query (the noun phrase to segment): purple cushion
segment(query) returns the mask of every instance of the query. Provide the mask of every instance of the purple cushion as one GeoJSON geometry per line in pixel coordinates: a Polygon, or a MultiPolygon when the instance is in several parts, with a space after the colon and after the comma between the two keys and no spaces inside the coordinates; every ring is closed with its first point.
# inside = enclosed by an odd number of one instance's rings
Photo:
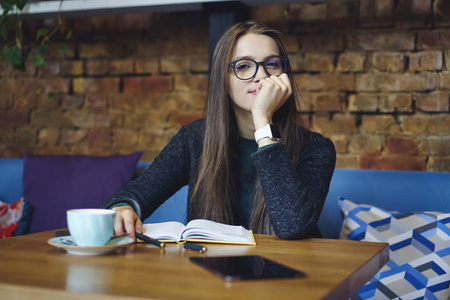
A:
{"type": "Polygon", "coordinates": [[[32,233],[67,227],[66,216],[66,210],[76,208],[98,208],[107,197],[117,191],[131,180],[135,171],[137,163],[142,153],[137,152],[129,155],[117,155],[106,157],[91,157],[82,155],[68,156],[36,156],[28,154],[24,154],[24,164],[23,183],[24,197],[29,201],[33,208],[33,214],[30,226],[29,233],[32,233]]]}

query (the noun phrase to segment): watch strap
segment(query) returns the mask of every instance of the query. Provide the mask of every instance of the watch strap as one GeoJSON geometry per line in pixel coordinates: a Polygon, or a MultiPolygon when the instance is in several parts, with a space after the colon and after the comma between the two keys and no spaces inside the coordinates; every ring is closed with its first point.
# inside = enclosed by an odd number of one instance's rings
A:
{"type": "Polygon", "coordinates": [[[281,140],[281,136],[279,130],[277,126],[272,124],[269,124],[255,131],[255,138],[256,142],[266,137],[276,141],[280,141],[281,140]]]}

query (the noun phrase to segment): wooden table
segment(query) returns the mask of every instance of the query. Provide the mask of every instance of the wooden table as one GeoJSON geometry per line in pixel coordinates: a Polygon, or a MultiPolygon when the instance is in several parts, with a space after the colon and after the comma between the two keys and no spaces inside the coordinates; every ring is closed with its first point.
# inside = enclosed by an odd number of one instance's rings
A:
{"type": "Polygon", "coordinates": [[[54,231],[40,233],[0,240],[0,294],[2,299],[130,299],[322,299],[347,299],[358,291],[388,260],[389,253],[388,244],[324,239],[315,239],[295,241],[283,241],[274,236],[255,235],[257,246],[223,245],[208,244],[207,256],[248,255],[260,255],[302,271],[306,273],[306,278],[292,279],[279,279],[227,282],[189,261],[189,257],[203,255],[193,251],[186,251],[178,244],[169,244],[162,250],[152,245],[140,243],[120,249],[115,254],[99,256],[78,256],[68,255],[64,250],[48,245],[46,241],[54,236],[54,231]]]}

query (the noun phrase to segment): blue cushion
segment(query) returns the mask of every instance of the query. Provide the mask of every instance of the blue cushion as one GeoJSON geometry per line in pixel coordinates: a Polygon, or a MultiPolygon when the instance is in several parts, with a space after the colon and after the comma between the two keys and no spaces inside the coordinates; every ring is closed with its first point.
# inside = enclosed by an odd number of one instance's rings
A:
{"type": "MultiPolygon", "coordinates": [[[[155,211],[151,216],[142,221],[145,223],[155,223],[173,221],[177,221],[181,223],[186,224],[187,220],[186,212],[187,204],[188,190],[188,186],[186,185],[168,199],[160,206],[155,211]]],[[[144,162],[142,161],[138,163],[137,170],[134,176],[139,176],[145,168],[147,168],[152,162],[144,162]]]]}
{"type": "Polygon", "coordinates": [[[22,181],[23,171],[23,159],[0,159],[0,198],[2,202],[8,203],[12,203],[20,199],[23,195],[23,185],[22,181]]]}
{"type": "Polygon", "coordinates": [[[368,299],[448,299],[450,280],[450,213],[436,212],[398,212],[388,211],[371,205],[357,204],[345,199],[339,199],[338,204],[345,217],[340,238],[360,241],[383,242],[390,243],[390,258],[387,264],[351,299],[355,300],[368,299]]]}
{"type": "Polygon", "coordinates": [[[322,235],[326,238],[339,238],[339,232],[343,221],[336,199],[339,197],[344,197],[358,203],[362,203],[374,205],[388,210],[397,211],[402,211],[406,209],[409,211],[450,211],[450,172],[395,171],[377,170],[336,169],[332,178],[328,195],[326,199],[325,205],[318,223],[322,235]]]}
{"type": "Polygon", "coordinates": [[[24,155],[24,169],[23,178],[24,196],[34,208],[29,232],[31,233],[67,227],[66,216],[66,210],[76,208],[97,208],[110,195],[117,191],[131,180],[141,153],[137,152],[129,155],[116,155],[105,157],[96,157],[80,155],[44,156],[24,155]]]}

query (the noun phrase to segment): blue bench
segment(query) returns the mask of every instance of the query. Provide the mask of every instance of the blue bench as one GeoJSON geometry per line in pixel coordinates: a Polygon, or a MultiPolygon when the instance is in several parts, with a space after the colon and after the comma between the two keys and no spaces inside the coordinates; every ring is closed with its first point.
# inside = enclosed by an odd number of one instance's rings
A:
{"type": "MultiPolygon", "coordinates": [[[[338,208],[337,201],[338,196],[347,198],[353,202],[369,204],[388,210],[401,211],[450,211],[450,172],[391,171],[343,169],[336,169],[332,179],[329,193],[327,197],[323,211],[318,223],[323,236],[327,238],[338,238],[343,219],[338,208]]],[[[22,196],[23,190],[22,180],[23,170],[23,159],[0,159],[0,200],[9,203],[16,201],[22,196]]],[[[186,219],[187,185],[176,193],[162,205],[148,218],[144,222],[179,221],[185,223],[186,219]]],[[[149,162],[139,162],[137,168],[137,175],[149,165],[149,162]]]]}

